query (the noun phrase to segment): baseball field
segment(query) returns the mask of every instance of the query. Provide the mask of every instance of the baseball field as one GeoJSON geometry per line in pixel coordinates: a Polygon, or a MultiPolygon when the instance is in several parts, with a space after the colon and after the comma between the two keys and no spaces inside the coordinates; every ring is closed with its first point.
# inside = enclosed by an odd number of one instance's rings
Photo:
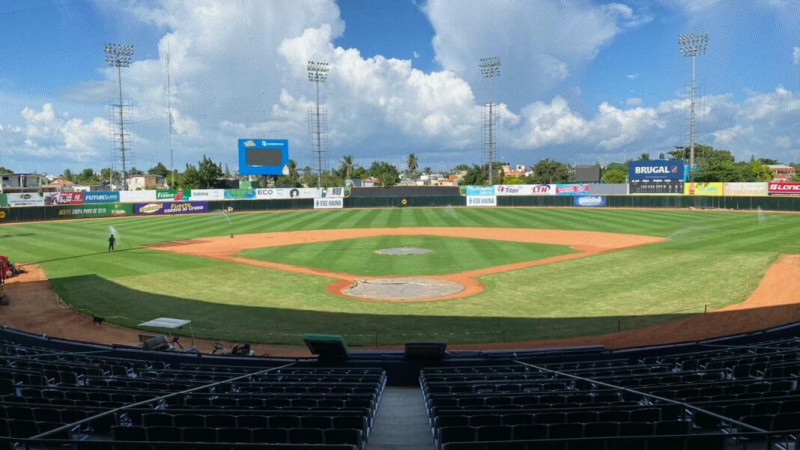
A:
{"type": "Polygon", "coordinates": [[[75,310],[128,328],[159,316],[191,319],[194,336],[233,341],[298,344],[304,332],[343,334],[349,344],[369,346],[428,340],[462,343],[515,342],[602,334],[666,323],[745,301],[781,254],[800,254],[800,215],[712,211],[581,209],[469,209],[463,208],[399,209],[233,213],[220,212],[196,216],[131,218],[15,224],[0,227],[0,252],[23,264],[38,264],[60,298],[75,310]],[[377,277],[415,277],[453,280],[466,286],[462,294],[433,296],[417,301],[358,299],[340,290],[354,280],[368,281],[377,277]],[[389,255],[375,253],[383,248],[424,248],[423,254],[389,255]],[[107,252],[107,238],[112,231],[117,236],[117,251],[107,252]]]}

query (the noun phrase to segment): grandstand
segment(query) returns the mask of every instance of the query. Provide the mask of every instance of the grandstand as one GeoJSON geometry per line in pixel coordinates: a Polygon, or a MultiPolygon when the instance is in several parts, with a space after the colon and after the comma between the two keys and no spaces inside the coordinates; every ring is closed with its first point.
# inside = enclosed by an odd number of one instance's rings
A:
{"type": "MultiPolygon", "coordinates": [[[[50,338],[5,328],[0,333],[2,348],[0,430],[9,448],[132,449],[222,448],[315,449],[428,448],[442,450],[465,449],[793,449],[800,429],[800,324],[709,341],[612,351],[597,346],[497,352],[452,351],[443,355],[357,351],[342,359],[286,359],[157,352],[122,346],[111,347],[50,338]],[[380,402],[394,388],[424,403],[425,445],[386,444],[370,439],[378,418],[396,406],[380,402]]],[[[395,430],[417,438],[410,430],[395,430]]]]}

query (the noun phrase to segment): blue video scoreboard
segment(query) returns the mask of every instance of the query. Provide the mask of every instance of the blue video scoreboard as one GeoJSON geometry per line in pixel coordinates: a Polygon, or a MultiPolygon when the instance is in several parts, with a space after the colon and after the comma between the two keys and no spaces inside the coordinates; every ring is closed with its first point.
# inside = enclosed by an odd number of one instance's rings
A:
{"type": "Polygon", "coordinates": [[[278,176],[288,173],[289,154],[288,151],[288,140],[284,139],[238,139],[239,161],[239,173],[242,175],[274,175],[278,176]]]}

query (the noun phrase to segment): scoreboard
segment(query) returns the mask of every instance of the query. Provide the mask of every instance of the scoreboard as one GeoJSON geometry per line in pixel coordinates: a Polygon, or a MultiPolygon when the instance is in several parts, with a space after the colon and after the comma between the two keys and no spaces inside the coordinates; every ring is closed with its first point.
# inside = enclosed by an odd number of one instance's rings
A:
{"type": "Polygon", "coordinates": [[[288,148],[288,140],[282,139],[238,139],[239,159],[239,173],[242,175],[275,175],[277,176],[288,173],[288,165],[289,161],[288,148]]]}

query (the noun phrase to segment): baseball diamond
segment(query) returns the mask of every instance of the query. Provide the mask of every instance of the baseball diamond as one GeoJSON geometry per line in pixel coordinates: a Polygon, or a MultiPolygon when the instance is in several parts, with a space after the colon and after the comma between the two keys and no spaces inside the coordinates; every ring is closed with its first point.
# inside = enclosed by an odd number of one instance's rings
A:
{"type": "MultiPolygon", "coordinates": [[[[443,340],[453,345],[487,347],[554,342],[628,342],[639,330],[713,317],[729,318],[716,325],[705,323],[700,330],[677,326],[668,333],[640,332],[642,342],[677,340],[696,332],[727,332],[731,313],[702,314],[730,310],[764,288],[770,300],[757,299],[765,314],[774,310],[778,322],[796,317],[795,309],[765,307],[771,302],[790,305],[786,289],[800,277],[779,278],[786,285],[770,284],[773,269],[797,275],[797,258],[779,256],[799,253],[800,216],[789,214],[675,210],[636,210],[416,208],[211,214],[176,217],[126,218],[20,224],[0,227],[2,244],[21,261],[41,267],[41,277],[30,283],[9,284],[9,290],[51,286],[59,299],[80,315],[103,317],[117,326],[132,327],[149,318],[177,316],[192,320],[194,335],[201,338],[296,346],[303,332],[341,333],[352,346],[396,345],[411,340],[443,340]],[[465,287],[456,294],[425,296],[419,301],[354,298],[345,291],[357,281],[398,275],[455,281],[465,287]],[[428,255],[381,257],[384,262],[445,255],[445,259],[416,260],[413,271],[400,273],[393,264],[374,267],[376,274],[349,273],[367,253],[390,246],[419,246],[436,249],[428,255]],[[117,252],[106,252],[103,238],[110,226],[117,230],[117,252]],[[247,256],[249,251],[274,251],[263,259],[247,256]],[[293,250],[281,255],[281,247],[293,250]]],[[[33,324],[19,308],[33,308],[14,301],[4,317],[4,324],[51,333],[60,320],[33,324]]]]}

